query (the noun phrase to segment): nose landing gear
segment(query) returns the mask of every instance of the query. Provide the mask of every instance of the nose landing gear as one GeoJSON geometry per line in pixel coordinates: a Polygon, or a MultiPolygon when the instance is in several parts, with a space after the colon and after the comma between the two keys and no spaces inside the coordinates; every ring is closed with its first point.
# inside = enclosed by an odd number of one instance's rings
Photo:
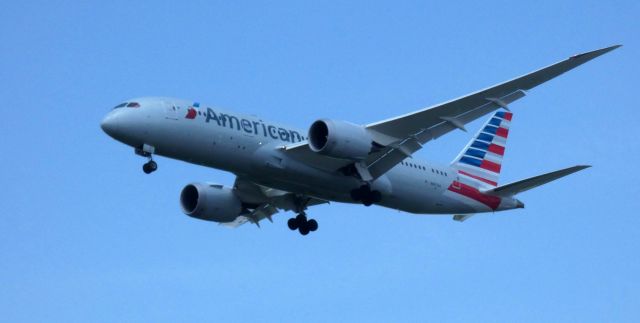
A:
{"type": "Polygon", "coordinates": [[[143,165],[142,169],[145,174],[149,174],[157,170],[158,167],[156,162],[152,160],[152,155],[155,151],[155,147],[145,144],[140,147],[136,148],[134,150],[136,154],[147,158],[149,159],[149,161],[143,165]]]}
{"type": "Polygon", "coordinates": [[[144,166],[142,167],[143,171],[145,174],[149,174],[157,170],[158,167],[156,162],[151,159],[146,163],[142,165],[144,166]]]}

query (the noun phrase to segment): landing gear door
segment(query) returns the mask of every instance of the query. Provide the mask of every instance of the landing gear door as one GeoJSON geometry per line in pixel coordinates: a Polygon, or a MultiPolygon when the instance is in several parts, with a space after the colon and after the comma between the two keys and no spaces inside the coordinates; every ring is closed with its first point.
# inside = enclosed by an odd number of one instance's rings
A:
{"type": "Polygon", "coordinates": [[[173,120],[178,120],[178,109],[176,105],[173,102],[165,101],[165,115],[166,119],[173,120]]]}

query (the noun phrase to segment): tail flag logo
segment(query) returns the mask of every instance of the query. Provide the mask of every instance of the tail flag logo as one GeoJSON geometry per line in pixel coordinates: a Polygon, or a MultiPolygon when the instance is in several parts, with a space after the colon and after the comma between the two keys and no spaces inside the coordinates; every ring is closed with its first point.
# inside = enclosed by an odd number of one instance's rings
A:
{"type": "Polygon", "coordinates": [[[199,107],[199,103],[195,102],[193,105],[188,107],[187,113],[185,117],[187,119],[195,119],[196,115],[197,115],[197,111],[198,110],[194,109],[199,107]]]}
{"type": "Polygon", "coordinates": [[[187,119],[195,119],[195,118],[197,114],[196,110],[192,107],[189,107],[187,113],[185,117],[187,119]]]}
{"type": "Polygon", "coordinates": [[[459,158],[455,163],[459,169],[459,174],[471,180],[492,186],[496,186],[501,169],[507,138],[509,134],[509,129],[513,114],[510,112],[498,111],[490,118],[459,156],[459,158]]]}

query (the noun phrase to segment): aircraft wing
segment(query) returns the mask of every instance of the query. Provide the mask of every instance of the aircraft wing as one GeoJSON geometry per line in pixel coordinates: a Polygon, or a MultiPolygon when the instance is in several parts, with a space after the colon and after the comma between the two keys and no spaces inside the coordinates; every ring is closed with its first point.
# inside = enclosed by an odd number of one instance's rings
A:
{"type": "Polygon", "coordinates": [[[272,222],[272,216],[282,210],[288,211],[295,210],[297,201],[304,201],[308,207],[320,204],[329,203],[328,201],[307,196],[300,197],[292,193],[271,188],[266,186],[260,185],[241,177],[237,177],[234,184],[234,188],[240,199],[248,205],[254,205],[238,216],[233,222],[219,223],[222,225],[235,228],[248,222],[256,224],[259,228],[261,220],[267,219],[272,222]]]}
{"type": "MultiPolygon", "coordinates": [[[[621,46],[617,45],[571,56],[567,59],[522,76],[470,94],[427,108],[393,118],[373,123],[365,126],[376,142],[384,147],[380,150],[369,155],[364,164],[367,170],[359,171],[361,176],[375,179],[386,172],[421,148],[426,143],[456,129],[465,130],[465,125],[500,108],[508,109],[509,104],[525,96],[525,92],[614,49],[621,46]]],[[[335,170],[353,163],[353,161],[338,159],[317,154],[311,151],[306,141],[295,145],[282,148],[289,154],[319,168],[331,168],[335,170]]]]}

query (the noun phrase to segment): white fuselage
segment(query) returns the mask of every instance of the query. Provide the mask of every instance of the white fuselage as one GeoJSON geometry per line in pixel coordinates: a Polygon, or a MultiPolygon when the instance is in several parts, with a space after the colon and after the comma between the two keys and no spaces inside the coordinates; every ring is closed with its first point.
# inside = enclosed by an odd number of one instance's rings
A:
{"type": "MultiPolygon", "coordinates": [[[[120,141],[134,147],[153,147],[154,154],[231,172],[259,184],[281,190],[339,202],[355,203],[350,196],[350,191],[362,184],[355,176],[347,176],[338,171],[330,172],[312,167],[285,154],[281,147],[307,140],[305,131],[266,121],[255,116],[245,115],[204,106],[193,107],[192,102],[167,98],[143,98],[135,100],[141,103],[141,108],[115,108],[102,123],[113,123],[110,135],[120,141]]],[[[379,205],[412,213],[428,213],[441,214],[485,212],[516,208],[515,199],[502,198],[495,209],[473,199],[451,192],[449,188],[461,181],[455,168],[408,158],[371,183],[372,188],[383,193],[379,205]]]]}

